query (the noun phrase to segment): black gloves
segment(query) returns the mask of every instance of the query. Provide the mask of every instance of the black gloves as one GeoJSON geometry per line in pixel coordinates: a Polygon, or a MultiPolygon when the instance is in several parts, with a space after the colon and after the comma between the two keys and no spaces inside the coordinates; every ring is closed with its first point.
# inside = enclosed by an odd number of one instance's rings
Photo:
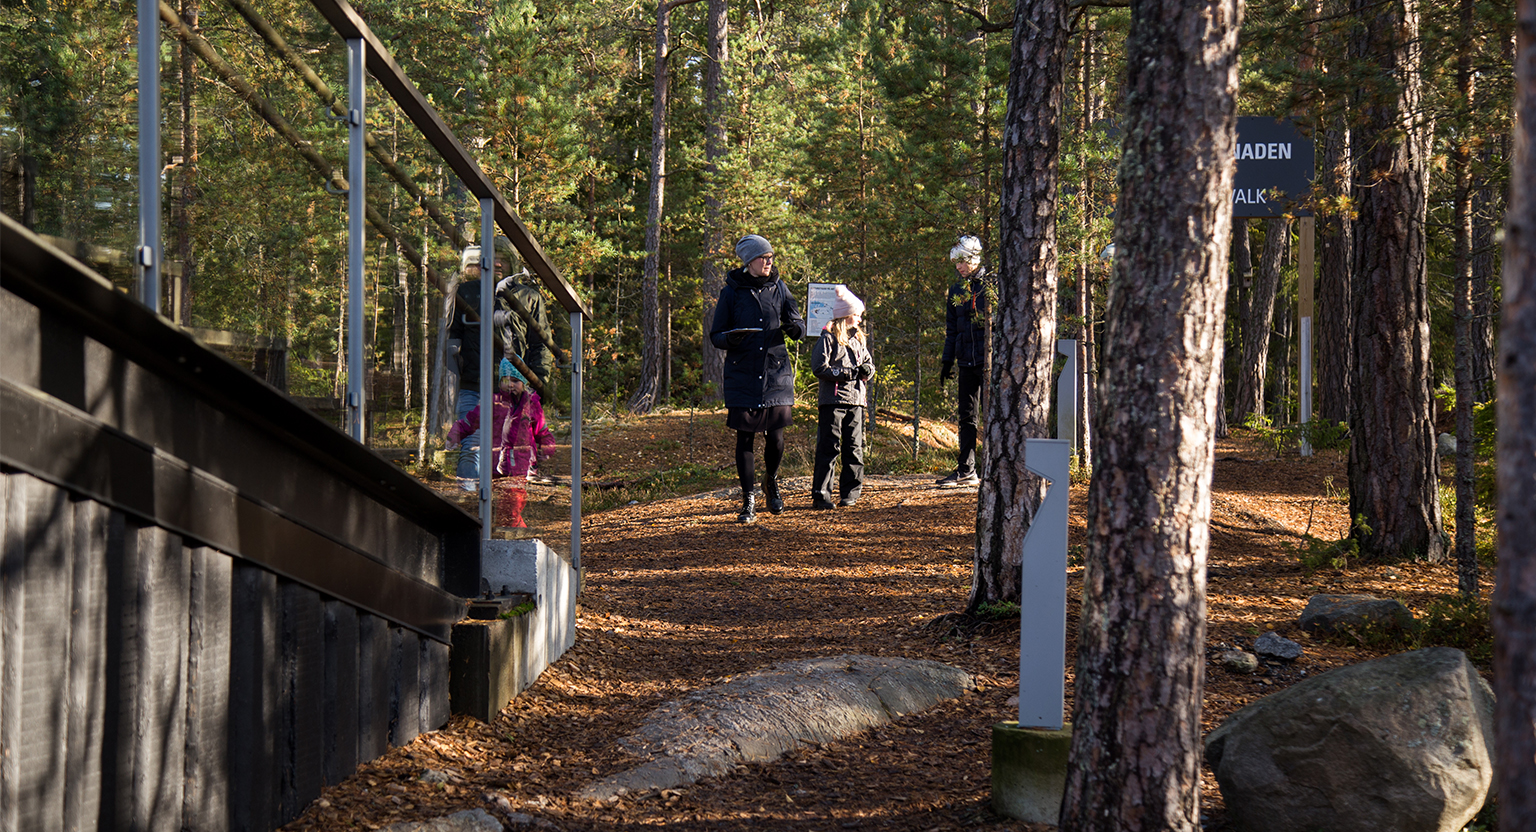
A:
{"type": "Polygon", "coordinates": [[[874,373],[874,369],[872,365],[868,364],[863,364],[858,367],[857,372],[857,378],[861,380],[867,380],[873,377],[874,373]]]}
{"type": "Polygon", "coordinates": [[[740,347],[746,340],[749,333],[743,332],[733,332],[726,335],[728,349],[735,349],[740,347]]]}
{"type": "Polygon", "coordinates": [[[787,321],[782,326],[782,330],[787,337],[793,340],[800,340],[805,332],[802,325],[793,321],[787,321]]]}
{"type": "Polygon", "coordinates": [[[953,361],[943,362],[940,378],[941,382],[947,381],[954,376],[954,365],[953,361]]]}

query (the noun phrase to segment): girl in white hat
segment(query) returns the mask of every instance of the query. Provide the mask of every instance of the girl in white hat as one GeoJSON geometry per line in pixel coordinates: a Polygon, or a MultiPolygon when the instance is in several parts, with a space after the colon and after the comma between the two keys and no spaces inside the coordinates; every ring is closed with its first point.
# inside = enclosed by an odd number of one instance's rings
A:
{"type": "Polygon", "coordinates": [[[832,465],[841,456],[837,506],[852,506],[860,496],[863,480],[864,429],[868,380],[874,375],[875,369],[861,325],[865,304],[844,286],[838,286],[832,312],[834,318],[823,330],[812,352],[812,372],[819,380],[819,425],[812,488],[814,510],[834,509],[832,465]]]}

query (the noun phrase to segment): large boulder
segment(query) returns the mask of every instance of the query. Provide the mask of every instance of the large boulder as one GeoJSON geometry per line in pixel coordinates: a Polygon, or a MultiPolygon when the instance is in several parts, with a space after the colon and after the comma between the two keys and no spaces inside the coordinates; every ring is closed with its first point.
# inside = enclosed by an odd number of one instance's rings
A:
{"type": "Polygon", "coordinates": [[[1205,739],[1205,756],[1217,779],[1232,822],[1242,832],[1343,832],[1347,830],[1391,830],[1395,832],[1457,832],[1478,813],[1492,783],[1493,693],[1460,650],[1431,647],[1331,671],[1287,688],[1235,713],[1205,739]]]}
{"type": "Polygon", "coordinates": [[[1399,601],[1363,595],[1318,594],[1310,598],[1297,623],[1306,632],[1317,634],[1333,633],[1345,627],[1358,628],[1372,628],[1381,630],[1410,629],[1415,621],[1411,611],[1399,601]]]}

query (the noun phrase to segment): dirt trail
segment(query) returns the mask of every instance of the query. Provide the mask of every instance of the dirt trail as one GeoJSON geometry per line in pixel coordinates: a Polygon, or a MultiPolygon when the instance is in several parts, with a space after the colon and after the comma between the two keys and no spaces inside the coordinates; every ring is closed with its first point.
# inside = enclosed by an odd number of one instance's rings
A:
{"type": "MultiPolygon", "coordinates": [[[[587,576],[574,648],[488,726],[463,717],[365,767],[309,808],[289,830],[369,828],[482,806],[507,821],[512,811],[562,829],[617,829],[643,825],[682,830],[875,829],[890,830],[1029,829],[996,816],[990,808],[990,728],[1014,716],[1019,636],[1017,621],[979,622],[960,619],[970,585],[975,491],[933,489],[931,475],[872,477],[858,506],[827,512],[809,510],[809,494],[790,492],[788,511],[745,527],[735,522],[738,502],[720,492],[636,505],[587,517],[583,540],[587,576]],[[801,747],[772,763],[746,765],[682,789],[603,802],[575,798],[581,786],[637,764],[617,743],[662,703],[782,661],[847,653],[936,660],[972,673],[977,691],[848,739],[801,747]],[[445,785],[420,780],[427,769],[449,773],[445,785]]],[[[1224,443],[1218,450],[1210,563],[1208,653],[1246,644],[1270,629],[1302,642],[1308,652],[1294,664],[1243,677],[1209,666],[1204,715],[1207,732],[1235,709],[1304,676],[1374,656],[1365,651],[1309,642],[1293,624],[1308,596],[1320,592],[1371,593],[1400,598],[1417,611],[1434,595],[1454,591],[1453,568],[1413,565],[1306,574],[1291,549],[1304,533],[1335,539],[1346,529],[1345,505],[1331,490],[1346,479],[1338,454],[1273,461],[1258,446],[1224,443]]],[[[1073,487],[1071,547],[1082,551],[1084,486],[1073,487]]],[[[1219,794],[1207,773],[1204,802],[1209,829],[1224,827],[1219,794]]],[[[1080,568],[1072,567],[1069,641],[1076,618],[1080,568]]],[[[654,430],[642,438],[654,448],[654,430]]]]}

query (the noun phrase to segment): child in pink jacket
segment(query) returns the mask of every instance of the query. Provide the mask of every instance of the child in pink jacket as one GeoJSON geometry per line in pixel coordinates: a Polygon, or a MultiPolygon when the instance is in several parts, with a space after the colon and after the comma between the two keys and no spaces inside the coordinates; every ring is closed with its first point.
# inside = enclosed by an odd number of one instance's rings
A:
{"type": "MultiPolygon", "coordinates": [[[[538,461],[551,455],[554,448],[554,439],[547,426],[540,396],[528,388],[526,378],[504,357],[498,366],[499,386],[493,397],[493,419],[490,428],[494,460],[492,478],[508,478],[505,511],[509,513],[512,527],[525,527],[521,511],[526,500],[526,482],[538,461]]],[[[481,407],[477,405],[451,428],[447,441],[452,445],[459,445],[465,437],[475,435],[480,429],[481,407]]]]}

